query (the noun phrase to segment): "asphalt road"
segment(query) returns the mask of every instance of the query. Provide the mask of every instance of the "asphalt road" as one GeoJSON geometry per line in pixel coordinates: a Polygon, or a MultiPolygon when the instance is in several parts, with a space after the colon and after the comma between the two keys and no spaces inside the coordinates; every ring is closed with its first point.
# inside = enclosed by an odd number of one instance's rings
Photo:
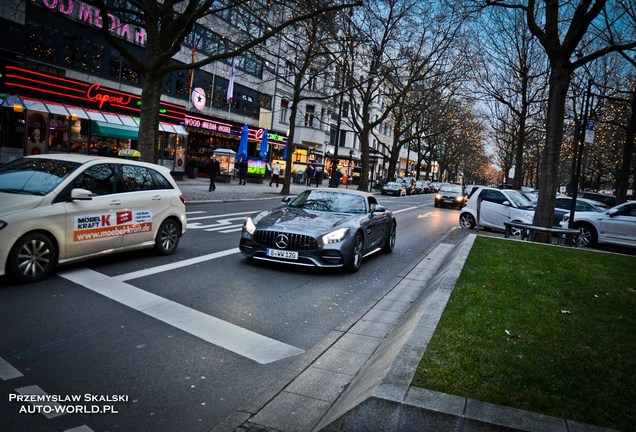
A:
{"type": "Polygon", "coordinates": [[[248,399],[276,381],[290,365],[333,330],[359,317],[393,285],[395,277],[408,271],[444,233],[458,225],[458,211],[433,208],[433,194],[408,197],[380,197],[381,202],[396,213],[398,221],[397,245],[393,254],[368,257],[357,274],[247,262],[237,250],[242,221],[249,213],[280,204],[276,200],[188,205],[188,230],[175,255],[160,258],[147,251],[117,255],[60,268],[55,276],[41,283],[17,286],[0,277],[0,431],[208,431],[244,405],[248,399]],[[51,402],[48,408],[26,400],[36,394],[58,397],[65,411],[51,402]]]}

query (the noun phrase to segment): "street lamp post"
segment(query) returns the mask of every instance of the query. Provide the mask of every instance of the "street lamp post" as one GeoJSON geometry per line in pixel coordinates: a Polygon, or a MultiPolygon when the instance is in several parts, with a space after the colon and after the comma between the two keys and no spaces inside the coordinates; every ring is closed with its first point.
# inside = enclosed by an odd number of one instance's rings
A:
{"type": "Polygon", "coordinates": [[[573,184],[572,185],[572,199],[569,219],[568,228],[573,228],[576,203],[581,173],[581,169],[585,138],[585,132],[588,121],[591,92],[592,80],[589,78],[586,94],[584,110],[584,115],[581,129],[579,137],[579,141],[576,167],[573,184]]]}
{"type": "Polygon", "coordinates": [[[334,144],[334,148],[332,168],[332,179],[337,169],[338,161],[338,148],[340,144],[340,134],[342,119],[342,114],[344,99],[345,73],[345,69],[344,64],[341,70],[341,79],[339,104],[335,135],[334,144]]]}

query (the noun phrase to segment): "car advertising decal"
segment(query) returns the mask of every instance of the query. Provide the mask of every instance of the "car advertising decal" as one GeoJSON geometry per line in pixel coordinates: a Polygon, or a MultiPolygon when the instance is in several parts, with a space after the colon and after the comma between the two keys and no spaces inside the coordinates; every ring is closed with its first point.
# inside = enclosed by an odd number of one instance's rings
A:
{"type": "Polygon", "coordinates": [[[147,232],[152,231],[152,210],[139,210],[135,211],[122,211],[114,213],[106,213],[75,216],[74,221],[74,226],[73,241],[83,241],[147,232]]]}

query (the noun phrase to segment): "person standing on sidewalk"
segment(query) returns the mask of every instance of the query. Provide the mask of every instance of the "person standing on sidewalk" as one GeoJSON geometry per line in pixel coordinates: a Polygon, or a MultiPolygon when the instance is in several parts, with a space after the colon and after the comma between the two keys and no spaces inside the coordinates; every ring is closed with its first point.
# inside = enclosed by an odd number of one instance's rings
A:
{"type": "Polygon", "coordinates": [[[312,165],[308,165],[308,166],[305,173],[306,175],[306,184],[307,186],[311,186],[311,180],[314,174],[314,169],[312,165]]]}
{"type": "Polygon", "coordinates": [[[316,187],[322,186],[321,185],[324,174],[321,168],[317,168],[315,175],[316,183],[316,187]]]}
{"type": "Polygon", "coordinates": [[[269,185],[271,187],[273,182],[275,181],[276,185],[276,187],[279,187],[279,178],[281,170],[280,166],[278,162],[276,162],[272,168],[272,178],[269,185]]]}
{"type": "Polygon", "coordinates": [[[213,156],[213,158],[212,156],[208,165],[209,178],[210,180],[209,191],[213,191],[216,189],[215,182],[215,178],[220,172],[220,165],[217,159],[213,156]]]}
{"type": "Polygon", "coordinates": [[[245,158],[242,158],[239,162],[237,168],[239,176],[239,185],[246,185],[246,179],[248,167],[247,162],[245,158]]]}

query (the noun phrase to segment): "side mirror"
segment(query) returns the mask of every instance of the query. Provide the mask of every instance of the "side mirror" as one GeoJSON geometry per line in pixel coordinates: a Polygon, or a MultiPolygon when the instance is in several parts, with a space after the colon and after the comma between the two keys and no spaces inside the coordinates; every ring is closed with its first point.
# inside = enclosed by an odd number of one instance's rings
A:
{"type": "Polygon", "coordinates": [[[372,213],[379,212],[386,212],[386,207],[385,209],[382,205],[376,204],[375,204],[371,206],[371,211],[372,213]]]}
{"type": "Polygon", "coordinates": [[[70,199],[71,201],[78,200],[92,200],[93,196],[94,196],[93,193],[88,190],[80,188],[75,188],[71,190],[70,199]]]}
{"type": "Polygon", "coordinates": [[[506,200],[506,201],[503,202],[502,205],[507,206],[511,206],[511,203],[510,202],[506,200]]]}
{"type": "Polygon", "coordinates": [[[289,204],[292,200],[293,197],[291,196],[286,196],[282,198],[282,202],[287,203],[285,204],[289,204]]]}
{"type": "Polygon", "coordinates": [[[613,209],[608,210],[607,213],[610,217],[614,217],[619,215],[618,212],[618,210],[613,208],[613,209]]]}

